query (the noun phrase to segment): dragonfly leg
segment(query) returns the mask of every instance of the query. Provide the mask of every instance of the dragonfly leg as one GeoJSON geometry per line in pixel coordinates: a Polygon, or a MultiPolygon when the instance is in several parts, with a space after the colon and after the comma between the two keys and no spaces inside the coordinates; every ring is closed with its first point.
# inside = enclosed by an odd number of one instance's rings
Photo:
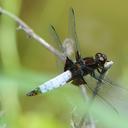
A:
{"type": "Polygon", "coordinates": [[[75,54],[76,61],[79,61],[81,58],[79,51],[77,50],[75,54]]]}
{"type": "Polygon", "coordinates": [[[64,71],[69,70],[70,70],[70,69],[74,64],[72,60],[70,60],[67,56],[64,68],[64,71]]]}

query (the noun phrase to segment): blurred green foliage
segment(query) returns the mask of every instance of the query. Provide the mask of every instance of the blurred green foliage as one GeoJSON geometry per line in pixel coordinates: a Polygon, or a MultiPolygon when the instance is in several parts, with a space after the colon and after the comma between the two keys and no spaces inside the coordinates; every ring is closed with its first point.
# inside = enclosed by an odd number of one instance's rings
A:
{"type": "MultiPolygon", "coordinates": [[[[56,64],[56,58],[46,49],[33,39],[28,37],[23,31],[16,31],[17,26],[15,22],[8,17],[1,15],[0,18],[0,107],[1,111],[4,111],[4,115],[0,115],[0,128],[5,124],[11,128],[61,128],[69,127],[71,117],[74,107],[76,107],[79,114],[85,110],[85,105],[83,102],[80,92],[77,87],[73,87],[68,85],[64,87],[40,96],[34,97],[26,97],[25,94],[32,88],[55,76],[58,71],[56,64]]],[[[4,8],[15,14],[25,21],[33,30],[52,45],[56,46],[51,37],[48,29],[50,24],[54,25],[63,40],[68,36],[68,11],[71,6],[75,9],[76,17],[76,24],[81,50],[82,56],[91,56],[98,52],[103,52],[107,54],[111,60],[115,62],[109,74],[113,80],[117,81],[127,88],[128,81],[127,77],[128,73],[128,35],[127,37],[128,29],[128,7],[127,9],[128,1],[124,0],[120,1],[121,0],[98,0],[94,1],[70,0],[61,1],[57,0],[37,0],[39,1],[31,0],[7,0],[9,1],[1,0],[0,5],[4,8]]],[[[118,109],[119,107],[119,116],[98,102],[95,103],[92,108],[92,113],[95,119],[98,120],[98,128],[114,128],[112,127],[121,128],[128,128],[127,118],[128,110],[127,111],[128,93],[122,93],[122,95],[117,95],[116,99],[119,99],[118,106],[116,106],[116,102],[113,102],[118,109]]],[[[113,94],[114,89],[110,92],[113,94]]]]}

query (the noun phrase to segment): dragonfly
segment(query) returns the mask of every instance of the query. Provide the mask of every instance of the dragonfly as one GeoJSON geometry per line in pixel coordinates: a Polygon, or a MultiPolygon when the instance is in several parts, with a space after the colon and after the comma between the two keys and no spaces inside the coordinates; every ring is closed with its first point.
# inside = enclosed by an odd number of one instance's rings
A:
{"type": "MultiPolygon", "coordinates": [[[[27,93],[27,96],[35,96],[39,94],[45,93],[59,87],[66,85],[66,83],[70,82],[74,85],[79,87],[80,85],[84,85],[91,90],[93,95],[92,96],[93,98],[98,95],[98,96],[104,100],[110,105],[113,106],[103,98],[98,93],[102,84],[107,84],[111,86],[115,85],[113,84],[109,80],[105,79],[106,74],[108,71],[112,66],[114,62],[113,61],[108,59],[107,55],[106,55],[103,53],[97,53],[92,57],[82,57],[80,53],[79,46],[78,47],[79,42],[77,37],[76,28],[75,17],[75,13],[73,8],[72,7],[69,11],[69,32],[71,33],[69,38],[67,42],[73,45],[74,49],[73,48],[74,52],[75,60],[72,60],[70,56],[66,50],[69,49],[70,45],[66,46],[69,48],[65,48],[62,44],[62,42],[55,28],[51,25],[50,27],[55,38],[54,38],[58,44],[61,50],[64,54],[66,59],[65,58],[65,62],[63,70],[64,70],[63,73],[60,74],[46,82],[40,85],[34,89],[27,93]],[[88,75],[96,80],[96,85],[94,89],[92,90],[87,83],[85,79],[85,77],[88,75]],[[97,74],[98,72],[98,76],[97,74]]],[[[122,88],[119,86],[118,86],[118,87],[122,88]]]]}

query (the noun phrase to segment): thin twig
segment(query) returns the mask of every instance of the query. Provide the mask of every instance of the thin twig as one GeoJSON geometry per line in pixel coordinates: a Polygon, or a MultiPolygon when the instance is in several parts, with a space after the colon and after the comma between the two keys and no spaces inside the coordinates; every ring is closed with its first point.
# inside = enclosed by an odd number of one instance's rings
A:
{"type": "Polygon", "coordinates": [[[57,57],[63,61],[65,61],[65,56],[56,49],[54,48],[42,38],[33,31],[29,26],[16,16],[11,13],[0,7],[0,13],[8,16],[18,23],[19,27],[19,29],[20,29],[26,32],[28,36],[33,38],[46,48],[52,53],[57,56],[57,57]]]}
{"type": "MultiPolygon", "coordinates": [[[[86,124],[86,127],[89,128],[96,128],[94,120],[91,115],[89,109],[89,108],[91,105],[91,103],[86,90],[85,86],[83,85],[84,84],[80,85],[80,87],[83,97],[87,104],[87,110],[88,110],[86,114],[88,115],[88,121],[89,119],[88,124],[86,124]]],[[[83,116],[84,123],[86,123],[84,117],[83,116]]]]}
{"type": "MultiPolygon", "coordinates": [[[[0,13],[8,16],[15,21],[17,21],[15,22],[19,25],[19,29],[23,30],[26,34],[27,33],[28,36],[33,38],[42,45],[46,48],[52,53],[60,59],[60,60],[65,61],[66,59],[67,58],[63,55],[65,54],[63,54],[53,47],[42,38],[38,35],[24,22],[19,18],[6,10],[0,7],[0,13]]],[[[81,92],[83,96],[87,103],[89,100],[88,95],[87,95],[85,86],[83,85],[80,86],[81,92]]],[[[89,117],[90,125],[89,124],[88,128],[95,128],[95,126],[94,122],[91,117],[89,117]]]]}

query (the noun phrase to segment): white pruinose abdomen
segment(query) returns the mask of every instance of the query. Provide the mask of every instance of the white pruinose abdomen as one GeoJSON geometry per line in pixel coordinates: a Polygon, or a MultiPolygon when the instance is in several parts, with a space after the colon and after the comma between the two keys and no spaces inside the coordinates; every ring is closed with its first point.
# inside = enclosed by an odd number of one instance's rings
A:
{"type": "Polygon", "coordinates": [[[55,88],[57,88],[64,85],[64,83],[65,85],[67,81],[68,82],[72,77],[72,73],[68,70],[59,75],[48,81],[37,87],[31,91],[26,94],[28,96],[33,96],[43,93],[47,92],[54,89],[55,88]]]}
{"type": "Polygon", "coordinates": [[[64,85],[65,83],[66,85],[66,82],[70,80],[72,76],[72,73],[68,70],[66,71],[52,79],[46,82],[39,86],[40,92],[43,93],[47,92],[55,88],[57,88],[64,85]]]}

